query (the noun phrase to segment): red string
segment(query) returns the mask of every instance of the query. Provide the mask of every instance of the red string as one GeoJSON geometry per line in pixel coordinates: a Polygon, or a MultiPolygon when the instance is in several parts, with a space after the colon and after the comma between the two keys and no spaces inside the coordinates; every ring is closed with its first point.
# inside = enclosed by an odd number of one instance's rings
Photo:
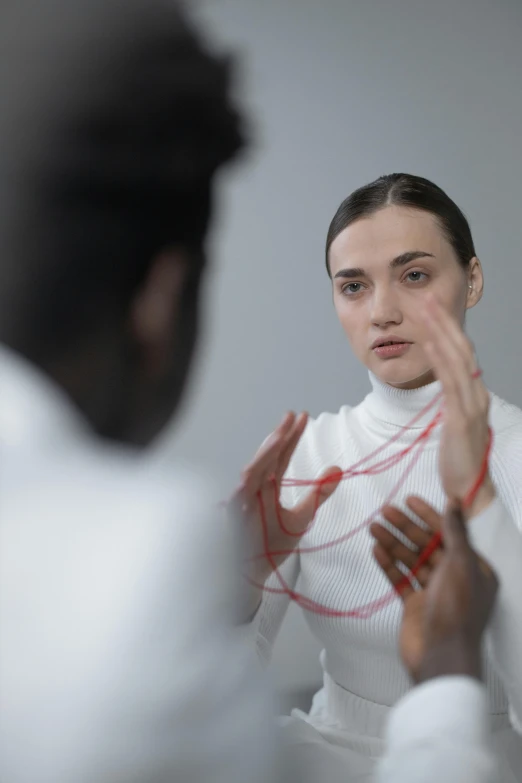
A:
{"type": "MultiPolygon", "coordinates": [[[[415,464],[421,456],[429,436],[440,419],[440,413],[433,420],[416,440],[414,445],[419,449],[415,455],[409,467],[387,497],[383,505],[389,505],[396,496],[408,477],[415,464]]],[[[338,538],[323,544],[310,547],[299,547],[298,551],[302,554],[308,554],[336,546],[348,540],[362,531],[374,522],[381,510],[379,507],[373,514],[357,527],[338,538]]],[[[319,505],[320,488],[332,478],[309,483],[316,483],[318,487],[314,512],[314,519],[308,529],[307,533],[314,523],[319,505]]],[[[389,467],[401,461],[413,449],[409,447],[398,454],[395,460],[389,467]]],[[[296,550],[281,550],[269,553],[274,556],[287,556],[296,550]]],[[[364,471],[360,471],[355,475],[376,475],[371,467],[364,471]]],[[[342,474],[342,480],[352,477],[351,468],[342,474]]],[[[278,520],[280,528],[287,534],[287,531],[278,512],[278,520]]],[[[257,558],[266,558],[267,553],[263,552],[257,558]]],[[[279,493],[275,483],[274,488],[277,498],[279,493]]]]}
{"type": "MultiPolygon", "coordinates": [[[[350,617],[362,619],[367,619],[393,601],[397,592],[393,589],[380,598],[365,605],[349,610],[336,610],[314,601],[307,597],[290,589],[283,577],[275,561],[277,554],[268,550],[268,529],[265,509],[262,495],[258,494],[258,498],[261,521],[263,529],[264,556],[269,563],[280,585],[280,589],[257,584],[256,587],[271,593],[286,594],[302,608],[323,616],[334,617],[350,617]]],[[[369,526],[378,517],[379,509],[358,527],[339,539],[316,547],[300,548],[299,552],[308,551],[319,551],[335,545],[351,537],[369,526]]],[[[422,441],[418,451],[414,456],[408,468],[389,494],[384,505],[389,504],[394,498],[423,452],[425,441],[422,441]]]]}
{"type": "MultiPolygon", "coordinates": [[[[402,461],[411,453],[412,457],[404,473],[389,494],[382,506],[360,525],[338,538],[319,545],[286,550],[270,551],[267,518],[263,497],[260,491],[257,496],[262,529],[263,551],[252,560],[267,559],[280,586],[276,587],[259,584],[249,578],[250,583],[268,593],[285,594],[305,610],[329,617],[348,617],[367,619],[393,601],[406,587],[411,586],[411,581],[442,543],[442,533],[436,533],[422,552],[414,566],[395,588],[379,598],[362,606],[347,610],[337,610],[319,603],[289,587],[276,563],[276,557],[286,556],[295,551],[304,554],[321,551],[338,545],[348,540],[365,529],[377,518],[383,507],[391,503],[407,479],[424,450],[430,436],[442,417],[442,410],[438,411],[433,418],[410,445],[400,451],[365,468],[362,467],[399,439],[405,430],[410,429],[442,399],[442,392],[432,399],[405,427],[400,428],[392,438],[341,473],[341,481],[361,475],[369,476],[381,473],[402,461]]],[[[316,495],[313,519],[306,532],[313,526],[320,503],[321,491],[326,484],[339,481],[339,473],[322,479],[308,480],[284,478],[279,485],[296,487],[316,486],[316,495]]],[[[471,506],[486,476],[492,443],[492,432],[489,428],[487,444],[479,475],[462,502],[464,508],[471,506]]],[[[272,482],[279,527],[286,535],[300,537],[302,533],[294,533],[286,528],[280,511],[279,500],[280,488],[274,475],[272,482]]],[[[481,375],[478,370],[473,377],[481,375]]]]}

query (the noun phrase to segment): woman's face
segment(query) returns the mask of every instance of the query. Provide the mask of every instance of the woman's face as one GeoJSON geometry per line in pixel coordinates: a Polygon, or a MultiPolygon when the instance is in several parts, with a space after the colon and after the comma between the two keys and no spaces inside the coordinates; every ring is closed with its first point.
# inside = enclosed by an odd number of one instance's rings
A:
{"type": "Polygon", "coordinates": [[[476,258],[471,260],[468,269],[464,269],[433,215],[425,211],[390,205],[366,218],[360,219],[341,232],[331,245],[329,257],[336,311],[355,354],[363,364],[385,383],[402,388],[416,388],[434,379],[422,346],[422,329],[420,317],[425,296],[429,291],[463,325],[466,310],[478,302],[482,295],[483,281],[480,263],[476,258]]]}

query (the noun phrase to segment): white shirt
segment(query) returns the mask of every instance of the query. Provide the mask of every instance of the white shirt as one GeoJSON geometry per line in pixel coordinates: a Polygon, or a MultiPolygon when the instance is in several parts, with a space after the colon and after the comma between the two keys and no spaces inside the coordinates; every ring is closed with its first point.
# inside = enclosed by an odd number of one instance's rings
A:
{"type": "Polygon", "coordinates": [[[497,766],[492,755],[487,716],[487,705],[484,689],[478,682],[465,677],[447,677],[433,680],[415,688],[397,704],[391,714],[386,733],[387,751],[380,764],[377,775],[377,783],[460,783],[495,783],[499,780],[497,766]]]}
{"type": "MultiPolygon", "coordinates": [[[[4,783],[174,783],[292,781],[290,770],[276,769],[269,691],[235,617],[235,544],[226,525],[211,513],[210,498],[192,474],[163,475],[133,451],[106,446],[94,438],[65,397],[45,377],[8,352],[0,348],[0,780],[4,783]]],[[[435,681],[413,691],[398,708],[388,730],[389,747],[379,781],[417,783],[420,769],[444,771],[445,783],[460,781],[463,763],[474,771],[474,782],[484,783],[490,779],[491,758],[485,749],[487,736],[485,695],[478,683],[459,678],[435,681]]]]}
{"type": "Polygon", "coordinates": [[[193,475],[180,471],[162,475],[137,453],[104,445],[92,435],[65,397],[42,375],[2,349],[0,357],[0,776],[1,783],[148,783],[180,781],[194,783],[265,783],[273,777],[274,754],[270,694],[255,657],[236,622],[235,548],[222,517],[214,514],[209,493],[193,475]]]}

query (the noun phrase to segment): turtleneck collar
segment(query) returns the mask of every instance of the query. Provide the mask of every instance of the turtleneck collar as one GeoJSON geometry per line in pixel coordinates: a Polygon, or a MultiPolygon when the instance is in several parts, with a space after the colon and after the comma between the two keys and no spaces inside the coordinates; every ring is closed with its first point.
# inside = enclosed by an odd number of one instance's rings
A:
{"type": "Polygon", "coordinates": [[[372,391],[368,394],[362,404],[365,410],[374,418],[382,422],[400,427],[410,425],[412,429],[420,429],[426,426],[433,418],[435,414],[440,408],[440,404],[434,401],[436,397],[441,391],[441,383],[437,381],[419,388],[411,390],[398,389],[383,382],[370,372],[369,376],[372,387],[372,391]],[[431,402],[435,402],[426,413],[421,413],[431,402]]]}

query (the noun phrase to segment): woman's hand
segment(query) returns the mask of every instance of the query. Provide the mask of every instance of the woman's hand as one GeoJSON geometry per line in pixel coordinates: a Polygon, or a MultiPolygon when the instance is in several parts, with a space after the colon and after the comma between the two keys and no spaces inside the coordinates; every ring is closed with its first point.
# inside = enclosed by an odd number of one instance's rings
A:
{"type": "MultiPolygon", "coordinates": [[[[402,658],[413,679],[418,682],[437,676],[461,674],[481,678],[481,639],[494,607],[498,586],[497,578],[487,563],[478,557],[469,544],[465,523],[458,505],[450,506],[444,518],[421,500],[413,498],[408,501],[408,506],[435,530],[442,529],[444,548],[436,551],[416,577],[423,588],[417,592],[408,584],[401,590],[404,612],[400,635],[400,649],[402,658]]],[[[404,586],[404,576],[397,563],[406,564],[410,570],[418,556],[378,523],[372,526],[372,533],[377,540],[375,558],[394,587],[404,586]]],[[[383,512],[386,519],[405,535],[415,548],[422,550],[431,537],[431,532],[424,531],[398,509],[388,508],[383,512]]]]}
{"type": "Polygon", "coordinates": [[[326,469],[317,480],[320,484],[311,488],[303,500],[292,509],[284,508],[281,503],[281,481],[287,469],[292,456],[306,427],[308,418],[305,413],[297,417],[294,413],[288,413],[281,424],[263,444],[250,464],[243,470],[240,488],[236,491],[233,501],[235,512],[247,527],[253,555],[248,573],[252,581],[259,585],[264,583],[275,567],[279,567],[294,549],[312,521],[318,507],[327,500],[338,486],[341,476],[341,468],[333,467],[326,469]]]}
{"type": "MultiPolygon", "coordinates": [[[[424,349],[436,375],[441,383],[444,397],[443,426],[440,447],[440,473],[443,486],[447,497],[457,499],[462,502],[473,487],[480,473],[488,444],[489,432],[488,424],[489,394],[481,378],[477,376],[477,366],[472,345],[454,318],[444,310],[434,297],[428,297],[423,315],[428,334],[424,349]]],[[[472,506],[465,511],[470,518],[488,506],[496,494],[488,472],[472,506]]]]}

